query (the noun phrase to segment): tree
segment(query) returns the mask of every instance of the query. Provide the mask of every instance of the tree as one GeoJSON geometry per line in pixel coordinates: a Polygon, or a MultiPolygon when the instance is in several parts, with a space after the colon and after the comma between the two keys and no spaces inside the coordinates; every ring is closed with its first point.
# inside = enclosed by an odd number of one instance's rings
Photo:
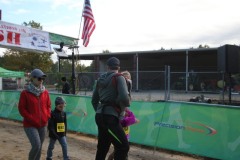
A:
{"type": "Polygon", "coordinates": [[[4,61],[3,57],[0,57],[0,67],[2,67],[4,61]]]}
{"type": "Polygon", "coordinates": [[[76,68],[76,72],[90,72],[91,70],[91,66],[85,66],[85,64],[80,64],[82,65],[78,64],[77,64],[76,68]]]}
{"type": "Polygon", "coordinates": [[[68,59],[63,59],[65,60],[61,60],[60,63],[60,72],[65,73],[71,73],[72,71],[72,60],[68,59]]]}
{"type": "Polygon", "coordinates": [[[32,20],[33,21],[29,21],[27,24],[27,22],[23,22],[23,25],[29,27],[38,29],[42,30],[44,28],[39,24],[41,23],[38,23],[32,20]]]}
{"type": "Polygon", "coordinates": [[[198,48],[211,48],[207,45],[204,45],[200,44],[198,48]]]}
{"type": "Polygon", "coordinates": [[[51,53],[40,53],[19,51],[11,49],[8,49],[5,53],[4,51],[3,60],[3,64],[2,66],[7,69],[14,70],[19,70],[27,72],[29,72],[35,68],[39,68],[45,72],[50,72],[51,70],[52,63],[53,63],[51,59],[51,53]]]}
{"type": "MultiPolygon", "coordinates": [[[[50,72],[53,62],[51,59],[51,54],[53,53],[38,53],[26,51],[19,50],[13,49],[9,49],[5,51],[3,56],[2,59],[2,66],[7,69],[14,70],[19,70],[27,72],[29,72],[35,68],[39,68],[45,72],[50,72]]],[[[24,22],[23,25],[28,26],[42,30],[43,27],[38,23],[32,20],[32,21],[27,22],[29,23],[24,22]]]]}
{"type": "Polygon", "coordinates": [[[110,51],[108,50],[103,50],[102,53],[110,53],[110,51]]]}

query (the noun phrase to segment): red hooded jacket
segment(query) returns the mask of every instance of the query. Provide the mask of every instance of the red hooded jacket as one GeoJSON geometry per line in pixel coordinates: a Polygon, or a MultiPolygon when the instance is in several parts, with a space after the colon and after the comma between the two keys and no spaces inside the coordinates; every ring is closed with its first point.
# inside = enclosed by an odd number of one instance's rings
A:
{"type": "Polygon", "coordinates": [[[41,93],[39,97],[25,90],[23,90],[20,95],[20,98],[18,108],[20,113],[23,118],[23,126],[26,127],[31,127],[40,128],[46,126],[49,118],[50,118],[51,108],[51,102],[48,91],[46,90],[41,93]]]}

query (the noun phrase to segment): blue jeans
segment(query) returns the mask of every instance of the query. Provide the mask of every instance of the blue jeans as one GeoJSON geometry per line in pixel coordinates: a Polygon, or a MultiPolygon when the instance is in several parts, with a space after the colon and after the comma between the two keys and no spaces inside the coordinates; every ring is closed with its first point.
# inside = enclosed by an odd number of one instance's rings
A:
{"type": "Polygon", "coordinates": [[[42,145],[44,141],[45,137],[46,129],[46,127],[38,128],[28,127],[30,128],[24,128],[26,134],[30,142],[32,147],[29,153],[29,155],[28,159],[31,160],[40,160],[41,156],[42,145]]]}
{"type": "MultiPolygon", "coordinates": [[[[61,145],[62,149],[63,156],[64,160],[68,160],[69,158],[68,159],[67,148],[67,143],[66,136],[62,136],[64,137],[60,137],[58,140],[61,145]]],[[[52,158],[54,146],[57,139],[54,139],[50,137],[49,144],[47,152],[47,160],[51,160],[52,158]]]]}

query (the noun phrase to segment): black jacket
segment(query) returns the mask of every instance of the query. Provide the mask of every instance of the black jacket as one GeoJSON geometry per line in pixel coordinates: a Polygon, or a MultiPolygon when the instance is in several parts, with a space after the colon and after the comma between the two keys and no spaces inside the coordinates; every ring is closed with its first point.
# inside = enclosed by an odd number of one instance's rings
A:
{"type": "Polygon", "coordinates": [[[49,137],[57,139],[63,136],[66,136],[67,126],[66,114],[63,110],[62,112],[58,110],[55,108],[56,109],[51,112],[51,118],[50,118],[48,123],[49,137]]]}
{"type": "Polygon", "coordinates": [[[62,92],[64,94],[70,94],[70,86],[69,82],[66,81],[63,85],[62,92]]]}

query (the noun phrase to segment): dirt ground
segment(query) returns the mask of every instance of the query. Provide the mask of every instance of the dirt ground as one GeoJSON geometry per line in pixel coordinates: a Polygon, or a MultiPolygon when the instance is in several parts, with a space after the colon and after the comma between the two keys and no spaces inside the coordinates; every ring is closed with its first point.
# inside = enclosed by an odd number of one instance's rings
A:
{"type": "MultiPolygon", "coordinates": [[[[30,151],[30,144],[24,132],[21,122],[12,121],[4,119],[0,119],[0,160],[27,160],[29,149],[30,151]]],[[[67,134],[67,138],[69,150],[69,155],[71,160],[94,160],[95,156],[97,143],[97,139],[94,137],[77,133],[70,132],[67,134]]],[[[129,155],[129,160],[206,160],[206,158],[188,155],[159,149],[154,151],[154,149],[135,145],[131,144],[129,155]]],[[[60,145],[57,141],[54,151],[54,160],[58,160],[62,159],[62,154],[60,145]]],[[[43,145],[42,155],[41,159],[44,160],[46,156],[47,148],[49,139],[48,139],[47,135],[43,145]]],[[[109,150],[112,151],[112,148],[109,150]]]]}

